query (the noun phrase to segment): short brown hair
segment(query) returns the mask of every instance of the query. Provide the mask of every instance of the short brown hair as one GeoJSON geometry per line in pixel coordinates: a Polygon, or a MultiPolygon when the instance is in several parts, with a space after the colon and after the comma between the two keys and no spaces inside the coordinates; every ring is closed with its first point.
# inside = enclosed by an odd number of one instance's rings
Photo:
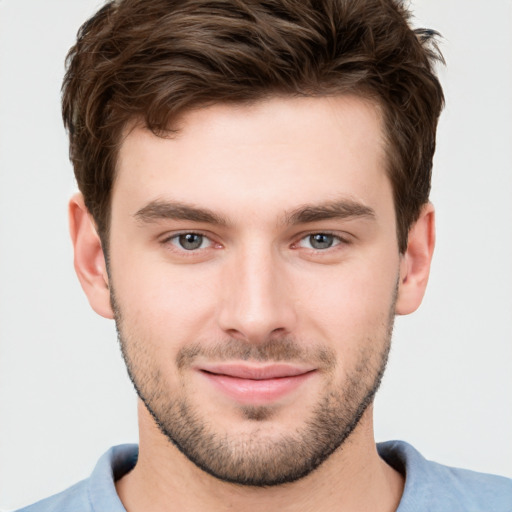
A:
{"type": "Polygon", "coordinates": [[[383,114],[388,160],[387,171],[393,187],[399,249],[405,252],[409,227],[418,217],[421,207],[428,201],[437,122],[444,101],[441,86],[433,70],[434,61],[441,60],[433,31],[409,28],[409,12],[398,0],[118,0],[108,3],[80,28],[77,41],[67,56],[67,71],[63,85],[63,118],[70,137],[70,155],[78,184],[104,243],[108,237],[111,191],[114,179],[117,155],[123,129],[135,119],[143,120],[147,127],[158,135],[166,133],[178,115],[191,109],[223,102],[248,102],[274,95],[319,96],[351,93],[375,100],[383,114]]]}

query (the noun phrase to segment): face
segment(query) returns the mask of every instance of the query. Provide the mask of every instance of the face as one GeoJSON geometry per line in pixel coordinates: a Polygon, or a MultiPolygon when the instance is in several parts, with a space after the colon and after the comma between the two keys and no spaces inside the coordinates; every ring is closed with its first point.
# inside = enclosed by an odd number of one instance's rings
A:
{"type": "Polygon", "coordinates": [[[312,99],[273,99],[248,106],[214,106],[193,112],[183,117],[173,138],[160,138],[139,127],[128,134],[121,147],[112,200],[109,286],[123,353],[132,379],[143,402],[161,430],[193,463],[222,480],[251,485],[271,485],[292,481],[306,475],[332,454],[354,430],[374,395],[384,369],[391,335],[400,263],[391,186],[386,176],[381,120],[373,104],[352,97],[312,99]]]}

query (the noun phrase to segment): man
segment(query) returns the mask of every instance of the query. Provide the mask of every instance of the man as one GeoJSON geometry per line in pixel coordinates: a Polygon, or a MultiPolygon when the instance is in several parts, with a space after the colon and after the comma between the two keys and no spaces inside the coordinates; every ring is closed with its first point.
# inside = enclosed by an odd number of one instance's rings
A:
{"type": "Polygon", "coordinates": [[[69,57],[63,97],[63,116],[70,135],[71,157],[81,193],[69,203],[76,272],[95,312],[115,320],[127,369],[139,396],[140,445],[114,448],[101,459],[90,479],[25,510],[254,510],[511,510],[512,483],[503,478],[451,469],[427,461],[409,445],[397,442],[374,445],[372,403],[386,364],[395,314],[411,314],[419,305],[426,287],[434,243],[434,210],[428,199],[437,120],[443,103],[442,91],[432,69],[438,56],[431,31],[411,31],[402,4],[374,0],[231,2],[124,0],[108,4],[83,26],[69,57]]]}

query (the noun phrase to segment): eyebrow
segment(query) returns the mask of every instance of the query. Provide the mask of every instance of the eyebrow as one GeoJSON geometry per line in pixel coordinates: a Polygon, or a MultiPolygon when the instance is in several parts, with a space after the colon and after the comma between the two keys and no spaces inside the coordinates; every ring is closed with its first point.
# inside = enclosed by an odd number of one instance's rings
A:
{"type": "Polygon", "coordinates": [[[376,218],[375,210],[359,202],[349,199],[343,199],[316,205],[305,205],[294,210],[288,213],[285,218],[285,223],[293,225],[294,224],[310,223],[330,219],[346,219],[366,217],[372,219],[376,218]]]}
{"type": "MultiPolygon", "coordinates": [[[[284,215],[284,224],[291,225],[309,223],[330,219],[375,218],[375,212],[372,208],[351,199],[343,199],[314,205],[309,204],[301,206],[289,212],[284,215]]],[[[171,201],[153,200],[134,214],[135,218],[144,223],[149,223],[161,220],[183,220],[226,227],[229,223],[225,218],[207,209],[179,202],[171,201]]]]}
{"type": "Polygon", "coordinates": [[[197,207],[179,202],[155,200],[149,203],[134,214],[136,219],[144,223],[149,223],[160,220],[184,220],[205,223],[222,226],[227,226],[227,221],[222,217],[208,209],[197,207]]]}

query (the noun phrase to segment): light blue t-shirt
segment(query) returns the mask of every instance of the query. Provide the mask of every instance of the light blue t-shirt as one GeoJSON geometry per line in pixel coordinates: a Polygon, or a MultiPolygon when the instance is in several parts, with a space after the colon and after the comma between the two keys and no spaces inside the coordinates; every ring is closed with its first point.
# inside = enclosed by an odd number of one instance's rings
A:
{"type": "MultiPolygon", "coordinates": [[[[512,479],[448,467],[426,460],[420,453],[407,443],[399,441],[391,441],[377,444],[380,456],[389,464],[405,476],[405,488],[397,512],[512,512],[512,479]]],[[[114,482],[133,468],[139,455],[137,445],[122,445],[112,448],[100,458],[91,476],[62,492],[23,509],[17,512],[126,512],[116,492],[114,482]]]]}

